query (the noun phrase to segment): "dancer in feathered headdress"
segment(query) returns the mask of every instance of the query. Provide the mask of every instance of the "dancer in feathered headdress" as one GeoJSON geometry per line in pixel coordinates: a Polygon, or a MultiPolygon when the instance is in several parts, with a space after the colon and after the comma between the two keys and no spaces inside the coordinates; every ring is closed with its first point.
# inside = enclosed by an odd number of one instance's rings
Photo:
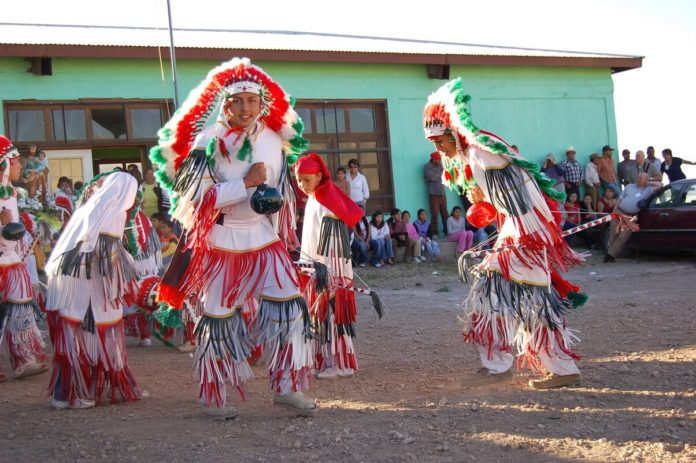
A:
{"type": "Polygon", "coordinates": [[[547,373],[547,377],[530,381],[530,386],[537,388],[557,387],[577,383],[581,377],[574,361],[579,358],[571,348],[575,337],[565,325],[565,314],[586,299],[578,287],[564,280],[558,273],[582,262],[582,257],[572,251],[562,238],[557,222],[555,202],[563,199],[563,194],[553,189],[554,181],[541,174],[537,165],[522,158],[501,138],[474,125],[469,110],[470,97],[464,93],[461,78],[444,85],[429,97],[424,112],[425,134],[443,155],[443,182],[452,188],[475,189],[487,199],[499,213],[499,236],[494,246],[513,245],[510,249],[488,254],[473,270],[475,278],[464,305],[465,341],[476,344],[483,367],[477,374],[465,380],[465,385],[483,385],[510,378],[514,356],[511,352],[515,345],[519,352],[518,365],[527,364],[538,374],[547,373]]]}
{"type": "MultiPolygon", "coordinates": [[[[18,181],[21,176],[22,169],[18,151],[9,139],[0,134],[0,345],[7,341],[11,364],[16,378],[47,372],[46,357],[43,350],[44,346],[41,336],[36,324],[32,303],[33,295],[32,283],[25,260],[29,256],[30,248],[33,244],[31,236],[26,233],[17,206],[17,195],[12,186],[12,181],[18,181]]],[[[4,373],[0,370],[0,383],[6,379],[4,373]]]]}
{"type": "Polygon", "coordinates": [[[163,278],[158,299],[175,308],[181,308],[185,297],[198,293],[203,307],[203,314],[197,326],[198,344],[196,370],[200,385],[200,400],[206,413],[228,419],[236,414],[235,408],[227,404],[225,380],[242,392],[243,383],[253,376],[247,360],[254,345],[263,345],[269,365],[270,383],[275,403],[303,410],[315,408],[315,403],[301,393],[308,387],[312,359],[308,341],[309,325],[307,306],[299,291],[296,275],[286,245],[295,243],[293,193],[287,169],[307,143],[302,137],[303,125],[293,108],[289,95],[262,70],[245,59],[236,58],[210,71],[206,79],[191,93],[172,119],[159,131],[160,143],[151,152],[151,158],[158,168],[156,175],[161,185],[169,191],[172,202],[172,217],[181,222],[186,233],[163,278]],[[242,315],[242,306],[255,307],[259,306],[247,328],[242,315]]]}

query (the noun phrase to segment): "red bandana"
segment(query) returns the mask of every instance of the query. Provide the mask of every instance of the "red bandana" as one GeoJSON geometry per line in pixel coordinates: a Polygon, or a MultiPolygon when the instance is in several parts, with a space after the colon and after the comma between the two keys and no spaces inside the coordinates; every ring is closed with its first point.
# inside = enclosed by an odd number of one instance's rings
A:
{"type": "Polygon", "coordinates": [[[332,182],[330,174],[326,165],[321,157],[315,153],[310,153],[299,158],[295,165],[296,174],[311,174],[322,173],[322,178],[321,182],[314,191],[314,195],[318,202],[328,209],[345,223],[349,228],[353,228],[359,220],[363,217],[364,213],[362,209],[349,197],[332,182]]]}

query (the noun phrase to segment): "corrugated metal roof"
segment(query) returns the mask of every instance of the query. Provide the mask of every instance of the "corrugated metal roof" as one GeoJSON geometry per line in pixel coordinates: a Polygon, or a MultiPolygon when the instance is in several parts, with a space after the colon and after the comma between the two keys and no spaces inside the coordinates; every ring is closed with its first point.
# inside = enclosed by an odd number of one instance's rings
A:
{"type": "MultiPolygon", "coordinates": [[[[600,59],[641,59],[636,56],[526,48],[407,39],[289,31],[227,30],[211,29],[184,29],[174,29],[174,43],[177,48],[269,50],[397,54],[472,56],[499,56],[600,59]]],[[[0,45],[46,45],[118,47],[169,47],[169,31],[164,28],[32,24],[0,23],[0,45]]]]}

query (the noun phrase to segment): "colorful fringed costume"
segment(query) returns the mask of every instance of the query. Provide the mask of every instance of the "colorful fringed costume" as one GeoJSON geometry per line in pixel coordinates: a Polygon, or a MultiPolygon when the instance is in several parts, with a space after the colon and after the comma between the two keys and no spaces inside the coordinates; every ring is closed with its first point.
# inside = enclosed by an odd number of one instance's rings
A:
{"type": "Polygon", "coordinates": [[[566,327],[565,314],[585,300],[579,288],[566,281],[558,274],[584,261],[562,240],[555,203],[563,199],[563,194],[553,189],[554,181],[541,174],[537,165],[524,160],[505,142],[494,134],[478,129],[471,120],[468,105],[470,97],[463,92],[461,78],[446,84],[429,97],[424,113],[426,137],[435,141],[443,155],[443,182],[453,188],[466,189],[477,185],[497,210],[499,219],[499,235],[494,246],[517,245],[512,249],[488,254],[481,263],[473,268],[474,280],[464,304],[464,340],[476,345],[483,365],[492,375],[508,372],[514,360],[513,347],[519,351],[518,365],[527,364],[536,374],[545,372],[560,376],[580,374],[574,362],[578,357],[571,347],[576,336],[566,327]],[[451,143],[448,154],[436,140],[444,135],[451,143]]]}
{"type": "Polygon", "coordinates": [[[83,408],[94,405],[105,393],[112,403],[119,399],[133,402],[143,396],[128,365],[125,344],[123,310],[136,292],[138,276],[134,259],[123,244],[124,229],[130,213],[137,213],[136,195],[138,187],[135,178],[124,172],[114,172],[93,181],[91,189],[85,191],[82,203],[74,212],[50,255],[46,268],[48,279],[47,309],[49,314],[49,327],[54,348],[53,372],[50,387],[54,408],[83,408]]]}
{"type": "Polygon", "coordinates": [[[295,167],[300,186],[309,197],[305,206],[300,261],[324,264],[328,272],[327,288],[316,274],[306,283],[304,291],[318,336],[315,349],[316,368],[319,378],[333,378],[337,376],[351,376],[358,366],[352,339],[355,335],[356,310],[355,293],[351,290],[353,277],[349,230],[363,217],[363,210],[333,184],[327,167],[319,155],[312,153],[300,158],[295,167]],[[302,181],[309,174],[310,184],[302,181]]]}
{"type": "Polygon", "coordinates": [[[180,222],[185,232],[160,285],[159,300],[180,309],[185,297],[198,294],[202,305],[202,315],[197,325],[196,373],[200,384],[199,399],[206,409],[224,409],[227,403],[225,382],[229,381],[244,397],[243,384],[253,376],[247,360],[255,346],[263,346],[269,372],[271,389],[277,394],[299,393],[308,387],[312,360],[309,342],[309,323],[306,302],[299,292],[296,274],[286,246],[295,242],[293,194],[287,169],[307,143],[302,137],[303,126],[284,90],[262,70],[245,59],[236,58],[210,71],[206,79],[191,93],[172,119],[159,132],[159,145],[151,150],[150,158],[158,168],[156,175],[161,186],[170,192],[172,217],[180,222]],[[255,188],[245,188],[245,178],[255,163],[264,163],[267,184],[278,189],[285,199],[282,210],[269,215],[257,213],[249,204],[255,188]],[[258,95],[260,113],[246,124],[229,125],[234,115],[228,107],[240,99],[239,95],[258,95]],[[243,306],[258,308],[245,324],[243,306]]]}
{"type": "MultiPolygon", "coordinates": [[[[17,206],[17,194],[12,187],[11,180],[17,180],[21,173],[21,164],[19,164],[19,152],[6,137],[0,135],[0,211],[2,211],[3,223],[0,223],[0,345],[9,351],[10,362],[16,378],[47,371],[43,340],[36,323],[34,306],[32,302],[34,294],[32,286],[32,280],[25,261],[30,254],[33,241],[22,222],[17,206]]],[[[6,378],[0,370],[0,382],[6,378]]]]}

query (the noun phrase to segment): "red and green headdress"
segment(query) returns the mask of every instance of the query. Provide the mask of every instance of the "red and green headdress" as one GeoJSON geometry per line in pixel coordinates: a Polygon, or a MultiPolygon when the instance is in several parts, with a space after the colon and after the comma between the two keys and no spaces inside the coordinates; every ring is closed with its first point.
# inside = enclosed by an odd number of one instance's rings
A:
{"type": "MultiPolygon", "coordinates": [[[[556,201],[563,201],[565,195],[554,189],[555,181],[543,174],[537,164],[524,159],[506,142],[500,137],[492,133],[478,128],[472,121],[469,104],[472,98],[464,92],[461,78],[457,78],[443,85],[435,92],[429,96],[424,111],[424,124],[425,136],[429,139],[444,134],[451,134],[459,149],[463,150],[470,145],[498,154],[508,156],[513,163],[526,170],[535,180],[544,193],[556,201]]],[[[443,162],[446,175],[448,170],[452,170],[446,180],[447,186],[466,189],[473,183],[470,173],[465,171],[466,167],[458,166],[454,163],[448,163],[445,155],[443,162]]]]}
{"type": "MultiPolygon", "coordinates": [[[[259,67],[254,65],[246,58],[235,58],[211,70],[208,75],[190,94],[174,115],[158,133],[160,143],[151,150],[150,157],[157,169],[156,174],[159,184],[170,192],[172,203],[172,210],[176,209],[179,197],[184,192],[175,187],[177,173],[191,153],[196,136],[204,129],[218,120],[225,99],[236,93],[249,92],[258,94],[261,98],[261,112],[258,120],[279,134],[283,142],[283,148],[289,164],[294,163],[298,155],[307,147],[307,142],[302,136],[304,127],[301,120],[293,108],[294,101],[274,80],[259,67]]],[[[206,150],[208,164],[214,164],[213,154],[218,151],[224,155],[235,155],[243,161],[251,158],[252,146],[247,134],[239,134],[246,137],[233,147],[226,147],[220,138],[212,137],[206,150]]]]}

